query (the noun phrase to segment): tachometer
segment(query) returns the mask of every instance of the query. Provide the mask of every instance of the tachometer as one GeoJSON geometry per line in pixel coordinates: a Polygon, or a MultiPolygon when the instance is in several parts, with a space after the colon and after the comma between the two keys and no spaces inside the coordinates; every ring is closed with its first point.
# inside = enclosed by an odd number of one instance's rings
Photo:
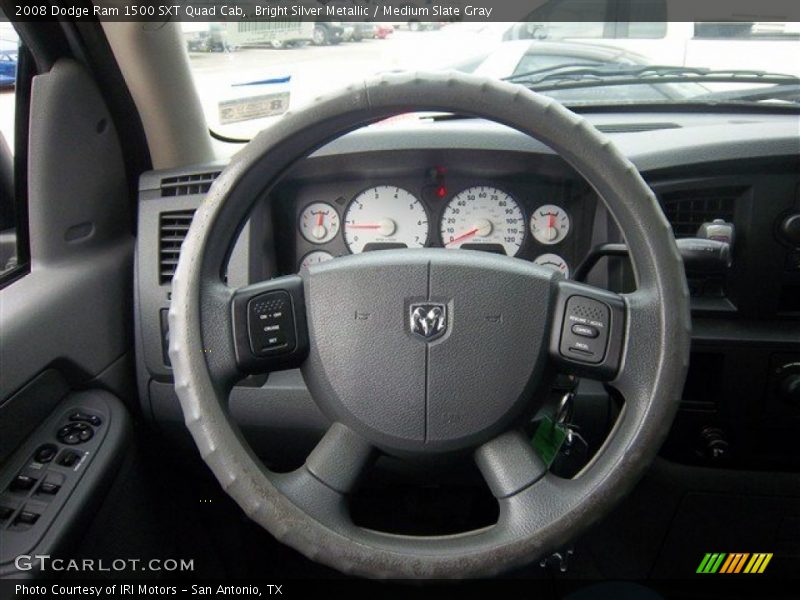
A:
{"type": "Polygon", "coordinates": [[[445,208],[442,218],[440,229],[443,242],[446,248],[457,248],[501,251],[510,257],[516,255],[522,244],[525,228],[523,213],[516,201],[506,193],[494,187],[479,186],[469,188],[456,195],[445,208]]]}
{"type": "Polygon", "coordinates": [[[426,211],[420,201],[406,189],[385,185],[371,188],[361,193],[350,203],[344,218],[344,235],[347,246],[352,253],[358,253],[370,250],[398,248],[419,248],[426,244],[428,237],[428,220],[426,211]]]}

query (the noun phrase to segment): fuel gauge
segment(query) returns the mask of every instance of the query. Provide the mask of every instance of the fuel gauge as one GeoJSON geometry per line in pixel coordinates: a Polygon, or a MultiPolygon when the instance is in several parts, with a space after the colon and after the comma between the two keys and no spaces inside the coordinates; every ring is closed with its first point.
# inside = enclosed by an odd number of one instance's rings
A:
{"type": "Polygon", "coordinates": [[[339,216],[336,210],[330,204],[318,202],[311,204],[304,209],[301,214],[299,226],[300,231],[304,238],[310,242],[316,244],[322,244],[330,241],[335,237],[339,230],[340,224],[339,216]]]}
{"type": "Polygon", "coordinates": [[[546,204],[538,208],[533,212],[530,223],[531,232],[536,240],[541,243],[547,245],[551,245],[559,243],[568,235],[570,228],[570,218],[564,209],[556,205],[546,204]]]}

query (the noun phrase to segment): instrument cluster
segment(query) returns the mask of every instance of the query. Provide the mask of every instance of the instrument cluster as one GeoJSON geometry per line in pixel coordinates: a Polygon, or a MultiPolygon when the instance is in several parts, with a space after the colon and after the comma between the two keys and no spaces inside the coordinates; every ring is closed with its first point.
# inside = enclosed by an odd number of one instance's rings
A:
{"type": "Polygon", "coordinates": [[[298,189],[294,199],[297,232],[294,257],[295,270],[332,259],[342,255],[387,249],[437,247],[486,251],[524,259],[558,270],[568,277],[575,254],[575,223],[581,200],[574,197],[570,182],[554,180],[530,181],[476,181],[461,176],[450,180],[440,177],[420,183],[407,178],[391,181],[365,183],[343,182],[311,185],[298,189]]]}

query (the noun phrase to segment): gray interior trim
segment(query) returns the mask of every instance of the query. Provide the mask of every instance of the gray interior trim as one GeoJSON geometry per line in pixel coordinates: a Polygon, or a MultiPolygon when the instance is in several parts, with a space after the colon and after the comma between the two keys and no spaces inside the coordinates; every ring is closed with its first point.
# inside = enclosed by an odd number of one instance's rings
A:
{"type": "MultiPolygon", "coordinates": [[[[797,134],[800,129],[800,115],[787,115],[753,119],[746,121],[725,118],[709,123],[708,119],[702,123],[690,117],[672,118],[679,122],[685,122],[685,126],[642,133],[628,133],[609,135],[620,151],[642,172],[684,165],[695,165],[701,163],[775,156],[796,156],[800,151],[800,139],[797,134]],[[702,124],[702,136],[697,130],[702,124]]],[[[425,148],[480,148],[484,150],[505,150],[553,154],[553,150],[540,142],[502,125],[478,119],[463,119],[451,121],[437,122],[404,123],[403,127],[373,127],[355,131],[326,145],[314,153],[311,157],[363,152],[425,148]]],[[[612,121],[645,122],[658,119],[659,115],[637,114],[630,115],[587,115],[586,120],[597,126],[612,121]]]]}
{"type": "Polygon", "coordinates": [[[147,138],[152,163],[155,168],[168,168],[208,161],[214,158],[214,151],[200,100],[196,93],[180,22],[115,22],[103,20],[101,24],[138,110],[147,138]]]}
{"type": "Polygon", "coordinates": [[[78,62],[62,59],[47,73],[33,78],[30,132],[28,185],[31,272],[0,291],[0,362],[4,374],[0,380],[0,398],[6,398],[54,361],[65,360],[88,377],[98,375],[133,344],[126,322],[131,311],[133,237],[130,233],[128,194],[120,143],[114,125],[96,85],[78,62]]]}

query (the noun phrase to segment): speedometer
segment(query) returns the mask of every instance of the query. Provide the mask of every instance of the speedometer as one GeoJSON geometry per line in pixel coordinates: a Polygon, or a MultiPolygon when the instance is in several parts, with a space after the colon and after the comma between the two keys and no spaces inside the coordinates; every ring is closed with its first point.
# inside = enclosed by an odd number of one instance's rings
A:
{"type": "Polygon", "coordinates": [[[347,246],[352,253],[358,253],[370,250],[398,248],[416,248],[425,246],[428,236],[428,220],[426,211],[420,201],[406,189],[385,185],[371,188],[359,194],[350,204],[345,215],[343,230],[347,246]]]}
{"type": "Polygon", "coordinates": [[[511,256],[515,256],[521,247],[526,226],[522,212],[516,201],[506,193],[494,187],[479,186],[469,188],[456,195],[445,208],[442,218],[440,230],[443,242],[446,248],[457,248],[493,251],[511,256]]]}

